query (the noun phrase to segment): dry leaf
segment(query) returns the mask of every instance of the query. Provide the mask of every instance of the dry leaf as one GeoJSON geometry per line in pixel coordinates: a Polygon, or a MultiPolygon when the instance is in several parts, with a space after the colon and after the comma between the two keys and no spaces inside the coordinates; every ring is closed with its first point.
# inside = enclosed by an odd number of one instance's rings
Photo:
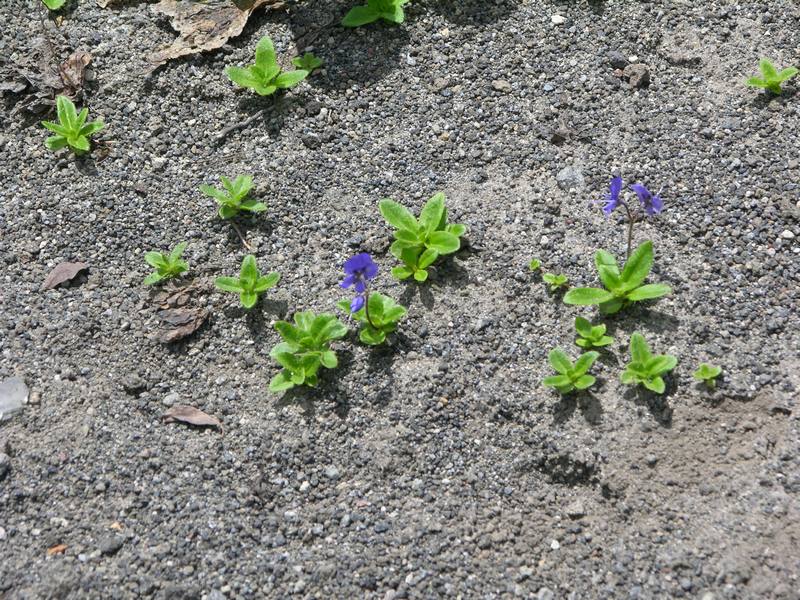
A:
{"type": "Polygon", "coordinates": [[[276,10],[284,6],[284,0],[208,0],[204,2],[187,2],[179,0],[161,0],[158,4],[151,6],[152,10],[170,18],[172,28],[179,32],[179,36],[172,45],[149,55],[148,60],[154,64],[154,68],[174,58],[220,48],[231,38],[240,35],[251,13],[263,5],[276,10]]]}
{"type": "Polygon", "coordinates": [[[197,426],[210,426],[222,428],[221,422],[215,417],[211,416],[204,412],[194,407],[186,405],[175,405],[162,415],[162,417],[166,423],[177,421],[197,426]]]}
{"type": "Polygon", "coordinates": [[[167,327],[160,330],[154,335],[154,339],[163,343],[170,343],[184,338],[190,335],[200,328],[207,318],[209,314],[208,310],[200,308],[194,309],[169,309],[158,311],[157,316],[167,327]]]}
{"type": "Polygon", "coordinates": [[[47,549],[46,553],[49,557],[57,554],[63,554],[68,546],[64,544],[58,544],[47,549]]]}
{"type": "Polygon", "coordinates": [[[117,531],[121,531],[125,528],[122,524],[117,521],[115,521],[108,527],[117,531]]]}
{"type": "Polygon", "coordinates": [[[91,54],[79,50],[72,53],[59,67],[59,72],[64,88],[61,93],[71,98],[75,96],[78,92],[82,90],[85,82],[85,71],[91,60],[91,54]]]}
{"type": "Polygon", "coordinates": [[[50,289],[75,278],[77,274],[89,268],[89,264],[78,262],[74,263],[68,262],[64,262],[57,265],[49,274],[42,285],[39,291],[50,289]]]}

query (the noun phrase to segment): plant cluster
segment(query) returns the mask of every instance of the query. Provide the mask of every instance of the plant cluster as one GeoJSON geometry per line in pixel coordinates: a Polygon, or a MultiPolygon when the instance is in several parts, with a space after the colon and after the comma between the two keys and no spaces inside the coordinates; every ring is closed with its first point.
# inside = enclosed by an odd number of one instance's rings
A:
{"type": "Polygon", "coordinates": [[[232,183],[226,176],[219,176],[224,189],[220,190],[205,184],[200,186],[201,191],[215,200],[218,205],[218,213],[221,218],[228,219],[235,217],[242,211],[254,213],[263,212],[267,210],[266,204],[247,197],[254,186],[252,176],[246,175],[238,175],[232,183]]]}
{"type": "Polygon", "coordinates": [[[575,390],[585,390],[594,384],[596,380],[594,376],[586,374],[600,354],[595,351],[585,352],[573,363],[562,349],[556,348],[548,354],[549,362],[558,375],[548,377],[543,380],[544,385],[554,388],[562,394],[567,394],[575,390]]]}
{"type": "Polygon", "coordinates": [[[187,246],[187,242],[181,242],[170,253],[166,254],[156,251],[147,252],[144,257],[146,262],[156,270],[144,279],[144,285],[152,285],[159,282],[177,277],[188,270],[188,263],[181,258],[187,246]]]}
{"type": "Polygon", "coordinates": [[[252,308],[257,302],[260,294],[274,287],[280,279],[280,274],[273,272],[262,276],[257,266],[256,259],[254,255],[246,255],[242,262],[239,277],[217,277],[215,281],[216,287],[221,290],[238,294],[242,306],[246,309],[252,308]]]}
{"type": "Polygon", "coordinates": [[[343,18],[341,24],[346,27],[359,27],[380,20],[384,20],[391,23],[400,24],[404,22],[405,16],[403,8],[410,0],[367,0],[367,4],[352,8],[343,18]]]}
{"type": "Polygon", "coordinates": [[[263,36],[257,45],[255,55],[255,63],[247,67],[228,67],[225,72],[231,80],[239,86],[251,89],[261,96],[273,95],[278,90],[287,89],[296,85],[308,76],[309,71],[302,69],[298,69],[291,71],[283,71],[278,63],[273,43],[269,36],[263,36]]]}
{"type": "Polygon", "coordinates": [[[53,151],[69,146],[77,156],[90,150],[90,137],[104,128],[103,122],[99,120],[87,123],[88,113],[88,108],[83,108],[79,114],[73,102],[65,96],[59,95],[56,100],[57,117],[59,122],[44,121],[40,122],[44,127],[56,134],[48,138],[45,143],[47,148],[53,151]]]}
{"type": "Polygon", "coordinates": [[[781,84],[796,76],[800,72],[795,66],[787,67],[779,72],[769,59],[763,58],[758,65],[761,72],[762,77],[751,77],[745,83],[750,86],[765,89],[776,95],[781,95],[783,90],[781,84]]]}

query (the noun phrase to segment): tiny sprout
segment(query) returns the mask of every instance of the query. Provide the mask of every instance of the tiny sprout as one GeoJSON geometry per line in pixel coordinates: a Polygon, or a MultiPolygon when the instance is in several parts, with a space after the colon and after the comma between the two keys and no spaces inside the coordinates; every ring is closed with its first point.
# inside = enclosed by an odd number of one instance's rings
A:
{"type": "Polygon", "coordinates": [[[342,21],[342,25],[346,27],[357,27],[371,23],[381,19],[394,23],[399,24],[403,22],[405,18],[403,6],[411,0],[368,0],[366,5],[354,7],[346,14],[342,21]]]}
{"type": "Polygon", "coordinates": [[[165,254],[155,251],[150,251],[145,254],[145,261],[151,266],[157,270],[145,278],[144,285],[151,285],[161,281],[177,277],[188,270],[188,263],[181,259],[184,250],[187,246],[187,242],[181,242],[169,254],[165,254]]]}
{"type": "Polygon", "coordinates": [[[41,0],[46,5],[48,9],[53,10],[57,10],[61,8],[66,2],[66,0],[41,0]]]}
{"type": "Polygon", "coordinates": [[[47,148],[53,151],[69,146],[77,156],[90,150],[90,136],[104,128],[103,122],[98,120],[87,124],[88,108],[84,108],[78,115],[75,105],[65,96],[59,95],[56,100],[58,123],[43,120],[40,124],[57,135],[47,138],[46,143],[47,148]]]}
{"type": "Polygon", "coordinates": [[[220,217],[224,219],[235,217],[241,211],[256,213],[267,211],[266,205],[253,199],[248,198],[248,194],[253,187],[253,178],[248,175],[238,175],[232,183],[226,176],[220,176],[224,191],[205,184],[200,186],[201,191],[215,200],[219,206],[218,211],[220,217]]]}
{"type": "Polygon", "coordinates": [[[274,94],[277,90],[291,88],[307,77],[308,71],[300,69],[292,71],[283,72],[277,62],[276,55],[272,41],[268,36],[264,36],[256,45],[255,64],[244,68],[238,67],[230,67],[226,69],[226,73],[233,82],[243,87],[253,89],[257,94],[265,96],[274,94]]]}
{"type": "Polygon", "coordinates": [[[708,363],[702,363],[693,374],[694,378],[699,381],[704,382],[709,389],[714,389],[716,386],[716,379],[722,372],[721,367],[707,364],[708,363]]]}
{"type": "Polygon", "coordinates": [[[631,335],[630,346],[631,361],[627,365],[621,376],[621,381],[626,384],[633,385],[641,384],[649,390],[661,394],[665,392],[665,385],[662,376],[676,367],[678,361],[676,357],[671,355],[653,355],[644,337],[640,333],[636,332],[631,335]]]}
{"type": "Polygon", "coordinates": [[[567,394],[575,390],[584,390],[595,384],[596,378],[586,373],[600,355],[595,351],[584,352],[574,364],[562,349],[556,347],[548,355],[548,359],[552,368],[559,374],[544,379],[542,384],[554,388],[562,394],[567,394]]]}
{"type": "Polygon", "coordinates": [[[579,336],[575,342],[578,346],[587,349],[597,347],[602,347],[610,345],[615,340],[611,337],[606,335],[606,324],[601,324],[593,327],[588,320],[582,317],[575,318],[575,329],[579,336]]]}
{"type": "Polygon", "coordinates": [[[302,56],[294,57],[291,62],[297,68],[308,72],[309,74],[323,65],[323,61],[311,52],[307,52],[302,56]]]}
{"type": "Polygon", "coordinates": [[[746,81],[746,84],[752,87],[756,87],[766,89],[776,95],[780,95],[782,92],[781,84],[797,75],[800,71],[795,67],[788,67],[779,72],[769,60],[765,58],[760,60],[759,67],[762,74],[762,78],[756,77],[752,77],[746,81]]]}
{"type": "Polygon", "coordinates": [[[275,286],[281,277],[276,271],[263,276],[259,272],[254,255],[246,255],[242,261],[239,277],[217,277],[215,281],[216,287],[221,290],[239,294],[240,302],[245,309],[251,309],[257,302],[260,294],[275,286]]]}
{"type": "Polygon", "coordinates": [[[559,291],[558,290],[563,287],[567,287],[568,279],[564,274],[557,274],[545,273],[541,276],[544,282],[550,285],[550,291],[553,292],[559,291]]]}
{"type": "Polygon", "coordinates": [[[536,271],[540,269],[541,265],[541,261],[536,258],[532,258],[528,265],[530,271],[536,271]]]}

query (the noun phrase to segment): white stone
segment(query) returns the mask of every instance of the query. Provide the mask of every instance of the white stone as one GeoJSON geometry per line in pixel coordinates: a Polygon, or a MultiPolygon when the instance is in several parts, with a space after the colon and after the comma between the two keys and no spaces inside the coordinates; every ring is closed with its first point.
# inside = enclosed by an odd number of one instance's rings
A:
{"type": "Polygon", "coordinates": [[[566,18],[560,15],[556,14],[556,15],[551,16],[551,22],[556,25],[562,25],[566,22],[566,18]]]}

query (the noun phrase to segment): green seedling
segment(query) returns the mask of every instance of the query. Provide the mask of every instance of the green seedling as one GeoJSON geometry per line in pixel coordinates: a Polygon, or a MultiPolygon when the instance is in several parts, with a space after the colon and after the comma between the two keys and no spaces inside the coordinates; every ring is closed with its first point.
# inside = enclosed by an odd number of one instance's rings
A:
{"type": "Polygon", "coordinates": [[[323,61],[311,52],[307,52],[302,56],[294,57],[291,62],[296,67],[301,70],[307,71],[309,74],[324,65],[323,61]]]}
{"type": "Polygon", "coordinates": [[[342,20],[341,24],[346,27],[357,27],[371,23],[381,19],[393,23],[398,24],[403,23],[405,16],[403,8],[410,0],[367,0],[367,4],[352,8],[345,16],[342,20]]]}
{"type": "Polygon", "coordinates": [[[671,288],[664,284],[643,284],[649,273],[653,262],[653,249],[651,241],[646,241],[637,248],[626,262],[621,273],[615,259],[611,254],[603,250],[598,250],[595,255],[595,263],[600,278],[606,289],[594,288],[576,288],[569,291],[564,297],[564,303],[574,305],[598,305],[603,314],[614,314],[630,303],[661,297],[671,292],[671,288]]]}
{"type": "Polygon", "coordinates": [[[765,89],[779,96],[782,92],[781,84],[797,75],[800,71],[794,66],[783,69],[779,72],[768,59],[764,58],[759,62],[759,67],[763,77],[752,77],[747,80],[746,84],[752,87],[756,87],[765,89]]]}
{"type": "Polygon", "coordinates": [[[300,69],[292,71],[282,71],[277,61],[273,43],[269,36],[265,36],[257,43],[255,57],[255,64],[247,67],[228,67],[225,72],[233,82],[240,86],[254,90],[258,95],[265,96],[272,95],[278,90],[291,88],[307,77],[310,72],[300,69]]]}
{"type": "Polygon", "coordinates": [[[253,186],[253,178],[248,175],[238,175],[232,183],[226,176],[220,176],[224,191],[205,184],[200,186],[201,191],[215,200],[219,206],[218,211],[220,218],[227,219],[237,216],[242,211],[257,213],[267,210],[266,204],[247,197],[253,186]]]}
{"type": "Polygon", "coordinates": [[[145,278],[144,285],[151,285],[161,281],[177,277],[188,270],[188,263],[181,258],[184,251],[187,246],[187,242],[183,242],[176,245],[174,249],[168,254],[164,254],[156,251],[150,251],[145,254],[145,261],[156,270],[145,278]]]}
{"type": "Polygon", "coordinates": [[[44,121],[40,122],[44,127],[57,134],[47,138],[46,143],[47,148],[53,151],[69,146],[77,156],[90,150],[90,137],[105,127],[101,120],[87,123],[88,108],[83,108],[78,115],[74,103],[65,96],[59,95],[56,100],[57,115],[59,122],[44,121]]]}
{"type": "Polygon", "coordinates": [[[595,384],[596,378],[587,373],[600,354],[595,351],[583,352],[574,365],[563,350],[557,348],[550,351],[548,358],[551,366],[559,374],[544,379],[542,384],[554,388],[562,394],[567,394],[575,390],[584,390],[595,384]]]}
{"type": "Polygon", "coordinates": [[[238,294],[241,303],[244,308],[250,310],[257,302],[260,294],[275,286],[280,279],[280,275],[275,272],[262,276],[257,267],[255,256],[247,254],[242,261],[239,277],[216,277],[215,286],[221,290],[238,294]]]}
{"type": "Polygon", "coordinates": [[[54,11],[59,9],[65,4],[67,0],[42,0],[42,1],[48,9],[54,11]]]}
{"type": "Polygon", "coordinates": [[[330,349],[330,343],[345,336],[349,330],[335,315],[328,313],[317,314],[309,311],[296,313],[294,317],[294,324],[286,321],[279,321],[274,326],[284,341],[274,346],[269,355],[284,368],[270,382],[269,389],[273,392],[281,392],[298,385],[316,386],[318,382],[318,372],[320,367],[332,369],[338,366],[338,359],[335,352],[330,349]]]}
{"type": "Polygon", "coordinates": [[[631,335],[630,346],[631,361],[627,365],[621,376],[621,382],[630,385],[642,384],[647,389],[659,394],[664,393],[665,385],[662,376],[676,367],[678,361],[676,357],[671,355],[653,355],[644,337],[640,333],[636,332],[631,335]]]}
{"type": "Polygon", "coordinates": [[[693,376],[696,380],[704,382],[709,389],[714,389],[716,386],[716,379],[722,372],[721,367],[707,364],[708,363],[702,363],[693,374],[693,376]]]}
{"type": "Polygon", "coordinates": [[[577,317],[575,321],[575,329],[579,336],[574,343],[585,349],[607,346],[615,341],[612,337],[605,335],[607,329],[605,324],[601,324],[593,327],[588,320],[582,317],[577,317]]]}
{"type": "Polygon", "coordinates": [[[550,286],[550,291],[555,292],[561,288],[567,286],[568,282],[568,278],[562,274],[558,274],[544,273],[542,276],[542,280],[550,286]]]}
{"type": "Polygon", "coordinates": [[[407,309],[395,302],[392,298],[376,292],[371,292],[363,308],[351,314],[351,301],[343,300],[336,304],[339,309],[352,315],[355,320],[361,324],[359,338],[365,345],[380,345],[386,340],[386,336],[396,330],[400,320],[406,315],[407,309]]]}
{"type": "Polygon", "coordinates": [[[539,270],[541,267],[541,261],[538,259],[534,258],[528,263],[529,270],[533,272],[539,270]]]}
{"type": "Polygon", "coordinates": [[[404,264],[392,269],[392,274],[396,279],[403,280],[413,276],[416,281],[423,282],[428,278],[427,268],[433,264],[439,256],[454,253],[460,249],[460,238],[466,231],[464,224],[447,224],[447,210],[445,206],[445,195],[440,192],[431,197],[422,210],[418,221],[405,207],[390,199],[381,200],[379,204],[380,212],[388,223],[397,229],[394,234],[395,240],[391,246],[391,253],[404,264]]]}

